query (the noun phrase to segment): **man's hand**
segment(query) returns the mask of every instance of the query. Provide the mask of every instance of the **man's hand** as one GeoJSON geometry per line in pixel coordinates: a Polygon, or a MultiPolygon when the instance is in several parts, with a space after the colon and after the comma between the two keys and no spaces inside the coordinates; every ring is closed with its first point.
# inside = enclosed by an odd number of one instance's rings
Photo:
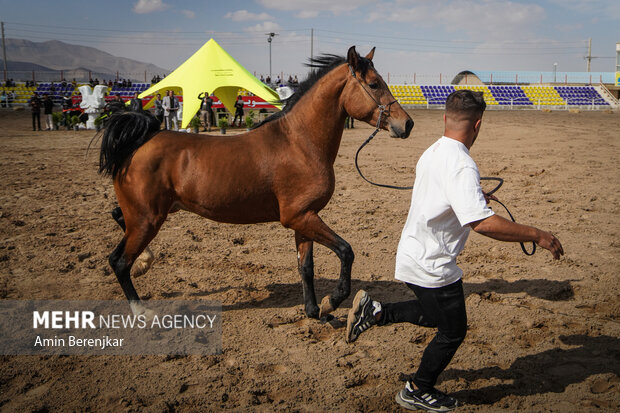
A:
{"type": "Polygon", "coordinates": [[[483,193],[484,197],[487,204],[489,204],[490,200],[500,201],[494,195],[488,194],[484,192],[483,193]]]}
{"type": "Polygon", "coordinates": [[[481,234],[500,241],[517,242],[528,242],[532,241],[551,252],[554,259],[559,259],[564,253],[561,243],[554,235],[550,233],[531,226],[515,223],[496,214],[482,220],[473,222],[469,224],[474,231],[481,234]]]}
{"type": "Polygon", "coordinates": [[[555,259],[559,259],[561,255],[564,255],[564,251],[562,246],[559,240],[552,234],[546,231],[538,230],[539,234],[538,239],[535,241],[537,245],[550,251],[555,259]]]}

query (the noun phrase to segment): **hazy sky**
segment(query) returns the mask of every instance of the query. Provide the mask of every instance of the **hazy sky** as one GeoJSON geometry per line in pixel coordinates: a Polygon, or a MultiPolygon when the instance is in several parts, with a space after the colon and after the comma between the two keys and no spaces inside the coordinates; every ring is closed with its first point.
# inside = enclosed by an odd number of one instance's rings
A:
{"type": "Polygon", "coordinates": [[[404,74],[433,75],[440,72],[449,75],[465,69],[553,71],[553,63],[558,63],[558,71],[586,71],[587,38],[592,37],[592,56],[606,57],[592,60],[592,71],[613,71],[615,67],[615,44],[620,41],[620,0],[546,0],[542,1],[498,0],[254,0],[235,1],[111,0],[91,1],[0,0],[1,19],[5,22],[5,37],[43,41],[53,39],[96,47],[113,54],[155,64],[173,70],[212,37],[249,70],[259,74],[269,72],[269,50],[266,32],[278,33],[272,44],[272,71],[305,75],[306,70],[302,65],[311,53],[311,29],[314,29],[314,53],[333,53],[343,55],[351,45],[356,45],[360,53],[365,54],[376,45],[375,66],[385,76],[389,71],[394,78],[404,74]]]}

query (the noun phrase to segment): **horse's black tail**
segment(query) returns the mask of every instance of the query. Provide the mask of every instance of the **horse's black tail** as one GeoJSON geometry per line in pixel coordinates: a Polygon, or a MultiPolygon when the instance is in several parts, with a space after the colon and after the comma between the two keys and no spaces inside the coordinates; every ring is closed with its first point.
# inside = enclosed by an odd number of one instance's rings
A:
{"type": "Polygon", "coordinates": [[[99,164],[99,173],[106,175],[111,175],[114,179],[121,170],[126,161],[130,158],[137,149],[153,137],[154,134],[160,130],[160,123],[154,116],[147,112],[125,112],[113,115],[106,123],[105,129],[102,140],[99,164]]]}

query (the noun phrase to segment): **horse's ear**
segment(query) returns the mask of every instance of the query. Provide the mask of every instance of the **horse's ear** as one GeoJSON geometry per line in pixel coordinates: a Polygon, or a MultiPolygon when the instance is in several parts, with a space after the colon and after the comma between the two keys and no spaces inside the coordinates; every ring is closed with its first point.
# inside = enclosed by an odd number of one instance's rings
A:
{"type": "Polygon", "coordinates": [[[356,51],[355,46],[351,46],[347,54],[347,61],[348,63],[353,69],[357,69],[358,63],[359,55],[356,51]]]}
{"type": "Polygon", "coordinates": [[[372,61],[376,47],[373,47],[370,52],[366,55],[366,58],[371,61],[372,61]]]}

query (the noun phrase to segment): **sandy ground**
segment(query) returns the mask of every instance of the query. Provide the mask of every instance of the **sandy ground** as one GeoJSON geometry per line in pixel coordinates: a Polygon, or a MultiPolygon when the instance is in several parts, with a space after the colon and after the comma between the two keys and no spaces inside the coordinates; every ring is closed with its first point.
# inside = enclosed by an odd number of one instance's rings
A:
{"type": "MultiPolygon", "coordinates": [[[[493,112],[486,113],[481,134],[472,151],[483,176],[502,176],[506,182],[496,195],[510,207],[517,220],[551,230],[562,241],[566,254],[558,263],[544,249],[527,258],[516,244],[500,243],[473,233],[459,261],[463,270],[469,321],[469,334],[437,386],[461,400],[461,412],[525,411],[530,412],[615,412],[620,409],[619,196],[619,147],[620,113],[493,112]]],[[[242,226],[218,224],[184,212],[172,215],[151,245],[157,258],[150,273],[134,281],[139,294],[148,299],[209,299],[223,302],[223,354],[211,356],[0,356],[0,411],[298,411],[307,412],[398,411],[393,397],[402,386],[398,375],[414,372],[425,345],[432,339],[433,330],[402,324],[370,329],[354,345],[343,342],[344,326],[353,295],[334,313],[336,320],[330,324],[304,318],[293,234],[276,223],[242,226]]],[[[31,132],[29,113],[0,112],[0,299],[123,299],[122,291],[107,266],[107,257],[123,235],[108,213],[116,204],[111,180],[97,176],[97,151],[85,152],[93,135],[90,131],[31,132]]],[[[393,279],[394,254],[410,202],[410,192],[381,189],[366,184],[356,173],[353,163],[354,152],[373,129],[357,122],[357,129],[345,131],[336,166],[337,185],[333,198],[321,215],[355,250],[353,293],[363,287],[376,299],[391,301],[413,298],[406,287],[393,279]]],[[[412,111],[416,124],[410,140],[392,140],[383,132],[363,151],[360,164],[367,176],[381,182],[402,185],[412,184],[417,157],[442,133],[441,111],[412,111]]],[[[319,245],[315,248],[316,286],[319,299],[334,288],[340,266],[336,256],[319,245]]]]}

